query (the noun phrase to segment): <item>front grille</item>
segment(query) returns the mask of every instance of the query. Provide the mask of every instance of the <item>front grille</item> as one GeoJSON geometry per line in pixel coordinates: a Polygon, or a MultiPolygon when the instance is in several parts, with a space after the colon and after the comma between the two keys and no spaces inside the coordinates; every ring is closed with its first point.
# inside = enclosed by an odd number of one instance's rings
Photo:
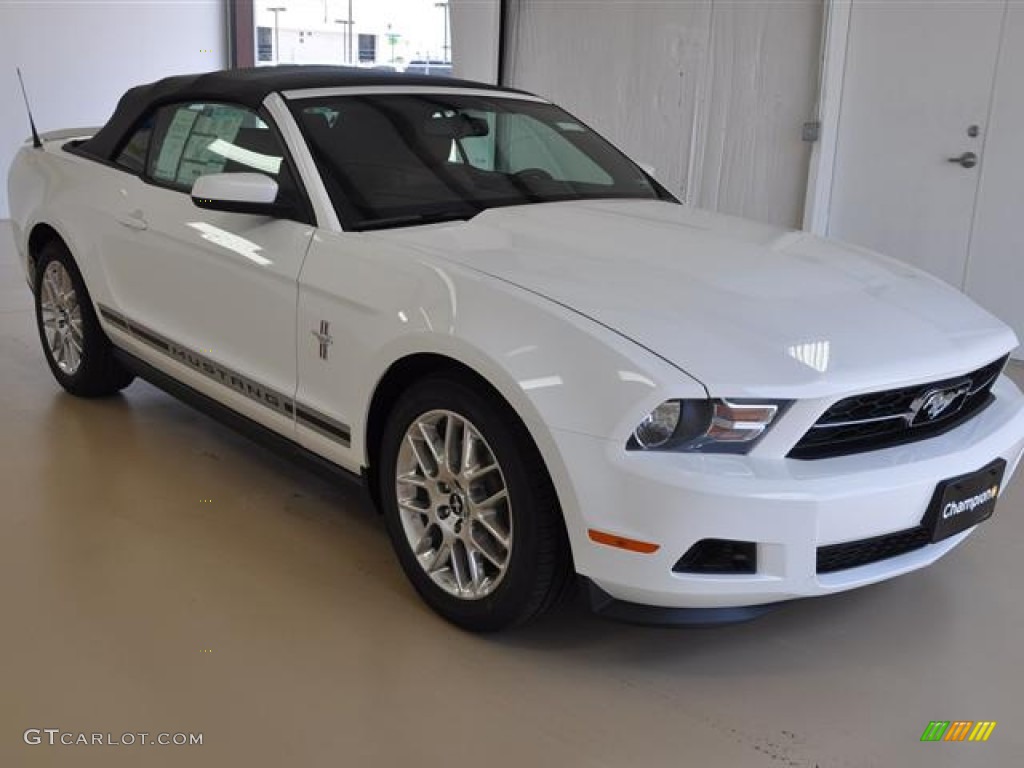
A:
{"type": "Polygon", "coordinates": [[[962,423],[980,412],[992,399],[991,388],[1006,363],[1006,356],[961,377],[850,397],[833,404],[788,454],[790,458],[817,459],[875,450],[915,441],[940,434],[962,423]],[[950,414],[922,423],[914,423],[915,409],[925,396],[937,390],[956,388],[965,385],[969,391],[958,409],[951,409],[950,414]]]}
{"type": "Polygon", "coordinates": [[[921,548],[930,542],[930,533],[922,525],[909,529],[868,539],[825,546],[817,548],[817,574],[828,573],[865,565],[901,555],[921,548]]]}

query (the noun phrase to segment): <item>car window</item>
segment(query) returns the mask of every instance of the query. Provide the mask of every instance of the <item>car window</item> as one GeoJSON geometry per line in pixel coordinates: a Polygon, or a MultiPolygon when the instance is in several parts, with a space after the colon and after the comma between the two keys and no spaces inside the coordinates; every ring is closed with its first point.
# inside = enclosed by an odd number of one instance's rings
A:
{"type": "Polygon", "coordinates": [[[151,114],[143,122],[132,134],[115,159],[116,164],[134,173],[141,173],[145,167],[146,159],[155,121],[151,114]]]}
{"type": "Polygon", "coordinates": [[[573,120],[564,120],[551,125],[525,114],[498,115],[501,126],[494,130],[495,115],[483,113],[477,116],[488,122],[487,135],[465,137],[460,141],[468,163],[481,170],[496,170],[512,174],[540,170],[556,181],[609,186],[614,184],[612,177],[584,152],[562,134],[586,130],[573,120]]]}
{"type": "Polygon", "coordinates": [[[469,218],[490,207],[588,199],[671,199],[636,166],[598,135],[554,105],[535,101],[460,94],[421,94],[341,95],[294,100],[289,104],[310,147],[333,203],[346,227],[362,229],[469,218]]]}
{"type": "Polygon", "coordinates": [[[192,103],[165,107],[157,112],[154,146],[149,155],[147,174],[156,181],[189,192],[196,178],[207,174],[227,172],[261,172],[274,178],[283,189],[292,185],[283,161],[284,151],[276,135],[256,113],[244,107],[211,103],[192,103]]]}

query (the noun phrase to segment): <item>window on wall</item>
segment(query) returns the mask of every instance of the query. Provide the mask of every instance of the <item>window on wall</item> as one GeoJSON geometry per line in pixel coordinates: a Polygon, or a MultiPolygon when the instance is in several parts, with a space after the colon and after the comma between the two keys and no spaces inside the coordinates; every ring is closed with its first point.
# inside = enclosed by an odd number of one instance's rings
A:
{"type": "Polygon", "coordinates": [[[371,63],[376,61],[377,39],[377,35],[367,34],[359,34],[358,39],[358,61],[361,63],[371,63]]]}
{"type": "Polygon", "coordinates": [[[442,75],[451,75],[452,49],[449,2],[442,0],[277,0],[273,2],[237,0],[231,4],[237,65],[314,64],[342,65],[442,75]]]}

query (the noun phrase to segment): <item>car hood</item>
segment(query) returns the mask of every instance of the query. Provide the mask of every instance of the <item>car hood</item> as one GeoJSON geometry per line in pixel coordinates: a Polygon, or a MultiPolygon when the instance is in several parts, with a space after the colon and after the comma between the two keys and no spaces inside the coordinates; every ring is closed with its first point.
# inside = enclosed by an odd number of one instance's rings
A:
{"type": "Polygon", "coordinates": [[[418,241],[445,258],[545,297],[586,316],[649,349],[702,382],[713,396],[805,397],[940,378],[991,362],[1017,345],[1013,331],[962,294],[921,271],[859,247],[674,204],[651,201],[587,201],[489,209],[465,224],[419,229],[418,241]]]}

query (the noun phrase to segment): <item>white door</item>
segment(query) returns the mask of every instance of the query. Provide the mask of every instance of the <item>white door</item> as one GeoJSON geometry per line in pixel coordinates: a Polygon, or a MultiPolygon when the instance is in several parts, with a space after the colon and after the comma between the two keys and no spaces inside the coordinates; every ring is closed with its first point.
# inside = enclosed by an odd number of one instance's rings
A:
{"type": "Polygon", "coordinates": [[[993,98],[990,127],[985,143],[980,186],[967,272],[966,290],[976,300],[1014,328],[1024,342],[1024,194],[1024,3],[1010,2],[1008,10],[993,98]]]}
{"type": "Polygon", "coordinates": [[[1024,4],[1015,0],[978,0],[951,2],[876,2],[853,0],[851,11],[829,214],[829,235],[867,246],[922,267],[970,295],[1011,326],[1024,341],[1024,304],[1019,287],[1020,258],[1024,251],[1024,229],[1019,225],[1024,206],[1024,23],[1024,4]]]}
{"type": "Polygon", "coordinates": [[[963,288],[988,123],[989,110],[1006,0],[941,1],[899,0],[853,0],[850,17],[828,231],[830,236],[860,244],[919,266],[958,288],[963,288]]]}
{"type": "Polygon", "coordinates": [[[224,171],[261,171],[276,178],[282,190],[297,196],[297,188],[284,161],[284,150],[271,128],[253,111],[235,105],[197,104],[168,105],[157,112],[154,121],[140,127],[139,146],[148,145],[142,181],[126,186],[121,209],[114,212],[121,236],[103,256],[117,310],[130,325],[140,346],[135,350],[159,367],[186,366],[172,369],[192,385],[262,423],[290,435],[295,430],[291,407],[296,385],[295,314],[298,274],[315,229],[312,225],[283,218],[199,209],[188,194],[195,176],[224,171]]]}

